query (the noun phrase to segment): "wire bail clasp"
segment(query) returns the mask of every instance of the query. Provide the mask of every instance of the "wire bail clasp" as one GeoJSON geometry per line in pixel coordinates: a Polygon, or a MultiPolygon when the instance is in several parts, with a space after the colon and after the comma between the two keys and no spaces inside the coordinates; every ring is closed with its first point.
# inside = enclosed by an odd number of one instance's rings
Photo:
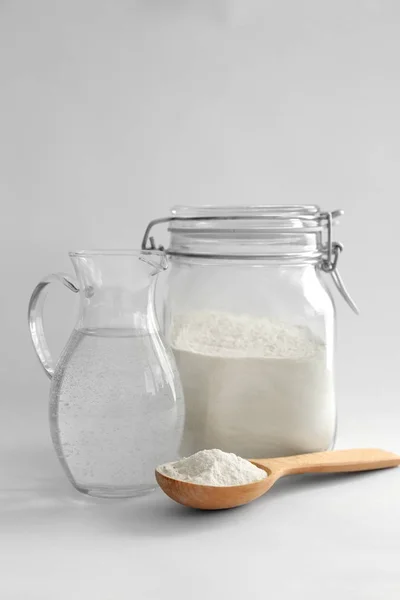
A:
{"type": "Polygon", "coordinates": [[[321,220],[326,220],[327,230],[326,255],[321,264],[321,269],[325,272],[331,275],[336,287],[341,295],[352,310],[358,315],[359,313],[359,309],[347,290],[337,268],[337,264],[341,253],[343,250],[343,243],[332,241],[332,236],[333,220],[343,214],[343,210],[336,210],[338,211],[320,213],[321,220]]]}

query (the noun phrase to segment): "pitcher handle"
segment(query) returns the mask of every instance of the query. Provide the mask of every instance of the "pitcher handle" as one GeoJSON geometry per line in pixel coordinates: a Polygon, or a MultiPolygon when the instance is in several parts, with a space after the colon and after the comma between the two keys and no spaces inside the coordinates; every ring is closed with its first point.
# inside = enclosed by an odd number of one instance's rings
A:
{"type": "Polygon", "coordinates": [[[79,288],[76,279],[65,273],[55,273],[48,276],[41,280],[35,288],[30,299],[28,311],[28,319],[31,336],[34,347],[41,364],[47,375],[50,379],[53,377],[55,364],[51,356],[44,332],[43,321],[43,310],[49,284],[55,282],[61,283],[75,293],[79,292],[79,288]]]}

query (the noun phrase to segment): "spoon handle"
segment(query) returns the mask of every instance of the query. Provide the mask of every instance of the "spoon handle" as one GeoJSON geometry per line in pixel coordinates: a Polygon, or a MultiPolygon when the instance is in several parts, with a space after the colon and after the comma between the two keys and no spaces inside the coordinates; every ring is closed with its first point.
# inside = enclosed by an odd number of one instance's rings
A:
{"type": "Polygon", "coordinates": [[[270,469],[273,474],[280,476],[292,474],[297,474],[318,472],[323,473],[330,473],[362,471],[386,468],[400,465],[400,456],[380,449],[351,449],[347,450],[343,450],[320,452],[279,458],[269,459],[255,459],[254,462],[270,469]]]}

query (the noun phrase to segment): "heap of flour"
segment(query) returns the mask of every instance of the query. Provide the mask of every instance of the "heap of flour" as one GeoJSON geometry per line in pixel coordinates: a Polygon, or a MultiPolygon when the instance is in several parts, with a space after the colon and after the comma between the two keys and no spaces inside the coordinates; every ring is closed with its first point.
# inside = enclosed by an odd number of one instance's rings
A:
{"type": "Polygon", "coordinates": [[[227,453],[217,449],[201,450],[193,455],[175,462],[165,464],[156,468],[162,474],[178,480],[202,485],[215,486],[227,486],[242,485],[262,480],[267,477],[267,473],[246,460],[232,453],[227,453]]]}
{"type": "Polygon", "coordinates": [[[205,448],[216,448],[248,458],[278,456],[325,450],[331,446],[334,440],[336,421],[331,358],[322,339],[305,326],[246,315],[204,311],[188,313],[174,319],[170,333],[170,338],[184,390],[186,417],[181,453],[188,455],[205,448]]]}

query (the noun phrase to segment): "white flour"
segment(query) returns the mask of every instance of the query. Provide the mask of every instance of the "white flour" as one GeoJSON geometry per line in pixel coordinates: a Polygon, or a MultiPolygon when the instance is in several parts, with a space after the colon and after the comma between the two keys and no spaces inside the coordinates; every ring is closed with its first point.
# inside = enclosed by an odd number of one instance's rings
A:
{"type": "Polygon", "coordinates": [[[335,437],[336,417],[332,373],[329,367],[324,343],[307,328],[254,317],[212,312],[197,312],[174,320],[171,332],[171,340],[184,390],[186,410],[185,427],[181,453],[186,456],[205,448],[217,448],[249,458],[268,457],[324,450],[331,446],[335,437]]]}
{"type": "Polygon", "coordinates": [[[227,453],[217,449],[201,450],[193,455],[175,462],[162,465],[156,468],[160,473],[178,480],[185,481],[202,485],[217,486],[226,486],[241,485],[261,480],[267,478],[267,473],[244,459],[232,453],[227,453]]]}

